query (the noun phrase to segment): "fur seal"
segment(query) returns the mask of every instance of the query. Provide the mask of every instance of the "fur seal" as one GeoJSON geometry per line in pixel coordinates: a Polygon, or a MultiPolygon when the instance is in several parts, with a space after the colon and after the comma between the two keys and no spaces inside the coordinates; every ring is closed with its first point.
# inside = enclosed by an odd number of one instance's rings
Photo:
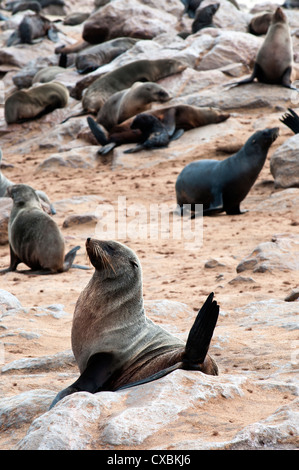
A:
{"type": "Polygon", "coordinates": [[[218,375],[218,368],[214,360],[207,354],[220,309],[211,293],[200,310],[191,329],[186,343],[172,335],[149,319],[144,312],[142,286],[142,272],[140,262],[135,253],[128,247],[115,241],[102,241],[88,238],[86,242],[86,251],[95,270],[90,281],[78,298],[74,312],[71,336],[73,352],[81,374],[78,380],[58,394],[52,403],[51,408],[64,397],[76,392],[85,391],[92,393],[105,390],[114,391],[158,379],[176,369],[197,370],[210,375],[218,375]]]}
{"type": "Polygon", "coordinates": [[[213,17],[219,8],[220,4],[218,3],[214,3],[216,4],[211,4],[205,7],[197,9],[195,13],[195,17],[193,22],[192,25],[192,34],[194,34],[204,28],[213,27],[214,27],[213,21],[213,17]]]}
{"type": "Polygon", "coordinates": [[[122,37],[124,38],[116,38],[97,45],[85,48],[77,54],[75,64],[77,69],[79,73],[84,74],[89,73],[95,70],[99,67],[105,64],[109,63],[114,59],[125,52],[137,43],[137,38],[122,37]]]}
{"type": "Polygon", "coordinates": [[[137,81],[148,82],[155,82],[160,79],[183,71],[187,67],[183,63],[175,59],[159,59],[155,60],[143,60],[135,61],[120,67],[113,71],[109,72],[95,80],[87,89],[82,99],[82,105],[84,110],[93,114],[96,114],[111,95],[117,92],[130,87],[137,81]]]}
{"type": "Polygon", "coordinates": [[[32,187],[22,184],[18,184],[8,188],[7,193],[13,200],[13,207],[10,216],[8,227],[8,234],[10,249],[10,267],[0,271],[1,275],[11,271],[15,271],[19,263],[24,263],[32,269],[34,273],[43,274],[53,274],[68,271],[71,267],[77,251],[81,247],[77,246],[64,255],[65,249],[64,239],[56,223],[53,218],[44,212],[41,206],[38,196],[32,187]]]}
{"type": "Polygon", "coordinates": [[[129,88],[118,92],[112,95],[102,106],[97,115],[97,122],[103,125],[108,131],[118,124],[137,114],[150,108],[152,102],[158,102],[162,103],[170,100],[171,98],[166,89],[154,82],[136,82],[129,88]]]}
{"type": "Polygon", "coordinates": [[[289,113],[285,113],[280,120],[281,122],[291,129],[294,133],[294,134],[298,134],[299,132],[299,118],[298,114],[293,110],[294,109],[288,108],[289,113]]]}
{"type": "Polygon", "coordinates": [[[38,71],[34,76],[32,82],[32,84],[37,83],[46,83],[51,81],[55,79],[58,74],[61,73],[65,72],[65,68],[58,66],[48,66],[38,71]]]}
{"type": "Polygon", "coordinates": [[[15,92],[6,99],[4,107],[5,109],[5,119],[8,124],[23,122],[27,120],[38,118],[52,111],[57,108],[61,108],[66,106],[68,102],[69,93],[67,89],[63,84],[56,82],[51,82],[25,90],[20,90],[15,92]]]}
{"type": "Polygon", "coordinates": [[[252,34],[257,36],[267,34],[273,16],[273,12],[268,12],[266,11],[254,16],[251,20],[249,24],[248,31],[252,34]]]}
{"type": "MultiPolygon", "coordinates": [[[[57,213],[53,205],[50,201],[49,198],[45,192],[40,190],[35,190],[35,191],[39,198],[43,209],[47,212],[53,215],[57,213]]],[[[0,148],[0,197],[6,197],[7,195],[7,189],[12,186],[14,185],[14,183],[6,177],[3,174],[1,170],[2,155],[2,151],[0,148]]]]}
{"type": "MultiPolygon", "coordinates": [[[[222,111],[220,109],[209,107],[200,107],[184,105],[176,105],[152,110],[146,113],[157,117],[168,129],[171,136],[181,130],[186,130],[214,123],[219,123],[229,118],[230,114],[222,111]]],[[[107,136],[105,131],[90,117],[87,117],[88,123],[94,136],[102,147],[98,152],[102,154],[106,154],[115,147],[123,144],[132,143],[137,143],[142,142],[143,137],[141,131],[131,128],[132,118],[113,128],[107,136]]]]}
{"type": "Polygon", "coordinates": [[[69,13],[64,19],[63,22],[64,25],[68,25],[73,26],[81,24],[85,21],[87,20],[90,15],[90,13],[80,12],[69,13]]]}
{"type": "Polygon", "coordinates": [[[208,215],[225,211],[229,215],[241,214],[240,203],[247,195],[257,178],[265,162],[269,148],[279,135],[279,128],[273,128],[258,131],[251,136],[240,150],[235,154],[222,161],[214,160],[201,160],[192,162],[186,166],[178,176],[175,187],[177,202],[181,209],[181,214],[183,214],[184,205],[190,204],[193,212],[195,204],[203,204],[203,215],[208,215]]]}
{"type": "Polygon", "coordinates": [[[38,13],[34,15],[25,15],[18,27],[18,29],[12,33],[12,34],[8,39],[6,44],[8,47],[15,44],[23,43],[32,44],[41,41],[43,37],[47,36],[51,41],[56,42],[58,38],[57,33],[57,29],[53,23],[45,17],[38,13]]]}
{"type": "Polygon", "coordinates": [[[262,45],[258,52],[255,62],[254,68],[251,76],[239,82],[228,84],[230,86],[237,86],[253,82],[255,78],[260,82],[270,84],[278,84],[288,88],[297,90],[291,83],[291,77],[293,57],[293,52],[291,36],[287,17],[280,6],[278,7],[272,17],[271,23],[266,36],[262,45]]]}
{"type": "MultiPolygon", "coordinates": [[[[145,150],[161,148],[168,146],[170,141],[178,139],[184,132],[181,128],[175,132],[175,125],[173,125],[173,121],[172,116],[169,115],[169,123],[164,123],[157,118],[156,116],[144,113],[136,116],[133,121],[131,125],[131,129],[139,129],[141,132],[141,143],[134,148],[130,149],[124,151],[124,153],[133,153],[137,152],[141,150],[145,150]]],[[[175,111],[173,108],[173,115],[175,111]]]]}

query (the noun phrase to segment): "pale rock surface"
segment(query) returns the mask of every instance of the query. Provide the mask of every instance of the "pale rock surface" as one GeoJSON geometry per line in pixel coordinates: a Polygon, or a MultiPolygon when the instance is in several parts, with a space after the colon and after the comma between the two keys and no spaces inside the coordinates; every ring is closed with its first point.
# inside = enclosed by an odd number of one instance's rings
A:
{"type": "Polygon", "coordinates": [[[282,188],[299,187],[299,162],[298,158],[299,140],[299,134],[296,134],[285,141],[276,151],[271,157],[270,164],[270,171],[274,178],[275,184],[278,187],[282,188]]]}
{"type": "Polygon", "coordinates": [[[237,269],[238,273],[250,270],[254,273],[258,272],[262,273],[266,271],[281,270],[299,270],[299,237],[295,235],[294,236],[286,234],[287,235],[279,235],[274,237],[273,241],[265,242],[256,247],[252,253],[238,264],[237,269]]]}

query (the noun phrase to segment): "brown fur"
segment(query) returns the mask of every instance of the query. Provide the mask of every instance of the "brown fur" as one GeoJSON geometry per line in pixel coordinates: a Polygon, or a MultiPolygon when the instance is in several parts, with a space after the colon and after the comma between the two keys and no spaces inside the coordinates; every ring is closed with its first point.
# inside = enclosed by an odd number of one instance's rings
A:
{"type": "Polygon", "coordinates": [[[63,107],[67,105],[69,94],[67,88],[63,85],[57,82],[53,82],[34,87],[27,90],[23,90],[17,91],[7,98],[5,102],[5,119],[8,124],[22,122],[26,120],[33,119],[52,111],[57,108],[63,107]]]}

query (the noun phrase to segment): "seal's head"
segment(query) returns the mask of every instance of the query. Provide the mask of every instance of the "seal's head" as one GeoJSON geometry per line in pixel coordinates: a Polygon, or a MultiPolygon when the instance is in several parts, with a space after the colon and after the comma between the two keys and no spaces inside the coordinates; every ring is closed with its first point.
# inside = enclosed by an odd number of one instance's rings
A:
{"type": "Polygon", "coordinates": [[[31,186],[23,184],[17,184],[7,188],[7,192],[8,196],[12,198],[15,206],[21,208],[19,207],[24,207],[28,205],[32,206],[41,207],[39,199],[35,191],[31,186]]]}
{"type": "Polygon", "coordinates": [[[279,134],[279,128],[277,127],[275,128],[266,129],[259,131],[255,132],[248,140],[245,145],[246,147],[250,147],[250,152],[252,155],[253,151],[253,148],[260,149],[264,151],[268,151],[268,150],[272,144],[277,138],[279,134]]]}
{"type": "Polygon", "coordinates": [[[86,250],[92,264],[95,268],[97,273],[101,274],[101,278],[107,279],[108,278],[112,279],[125,277],[127,281],[141,278],[141,266],[138,258],[134,252],[128,247],[116,241],[111,241],[99,240],[88,238],[86,242],[86,250]]]}
{"type": "Polygon", "coordinates": [[[274,13],[272,17],[272,24],[275,24],[280,22],[285,23],[288,21],[287,18],[286,14],[284,12],[281,7],[278,7],[274,13]]]}

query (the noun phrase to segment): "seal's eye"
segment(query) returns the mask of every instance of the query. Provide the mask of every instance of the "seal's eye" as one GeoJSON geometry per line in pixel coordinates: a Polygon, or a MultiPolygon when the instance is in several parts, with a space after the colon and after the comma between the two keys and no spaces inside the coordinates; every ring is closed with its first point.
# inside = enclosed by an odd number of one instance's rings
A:
{"type": "Polygon", "coordinates": [[[104,248],[107,253],[108,255],[109,253],[109,255],[114,253],[115,252],[115,248],[110,244],[106,244],[104,248]]]}
{"type": "Polygon", "coordinates": [[[135,267],[133,268],[138,268],[138,265],[135,261],[131,260],[130,259],[130,263],[135,267]]]}

